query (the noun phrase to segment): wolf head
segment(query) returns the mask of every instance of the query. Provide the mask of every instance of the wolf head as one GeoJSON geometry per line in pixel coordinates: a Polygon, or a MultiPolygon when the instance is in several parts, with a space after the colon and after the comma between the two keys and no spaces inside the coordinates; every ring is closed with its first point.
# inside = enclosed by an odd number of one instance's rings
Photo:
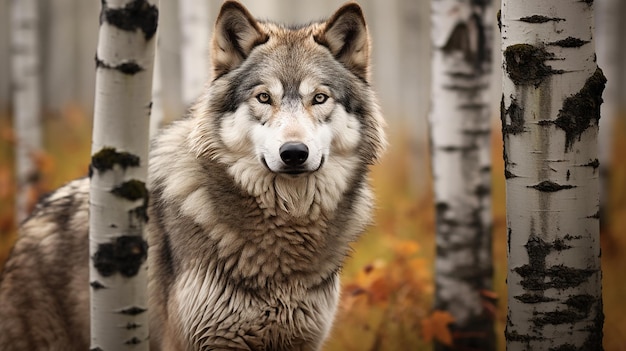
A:
{"type": "Polygon", "coordinates": [[[354,173],[366,173],[364,168],[379,158],[385,146],[383,127],[384,123],[373,92],[369,84],[369,64],[370,40],[361,8],[355,3],[349,3],[340,8],[326,21],[298,27],[288,27],[269,22],[257,21],[238,1],[226,1],[222,7],[216,22],[212,44],[213,80],[204,95],[192,109],[193,118],[198,118],[197,126],[189,137],[191,147],[198,158],[207,158],[226,166],[239,185],[255,196],[262,196],[268,186],[274,188],[282,206],[294,215],[307,210],[292,208],[294,200],[304,207],[312,205],[315,191],[320,191],[314,182],[323,178],[333,200],[337,200],[352,182],[359,182],[354,173]]]}

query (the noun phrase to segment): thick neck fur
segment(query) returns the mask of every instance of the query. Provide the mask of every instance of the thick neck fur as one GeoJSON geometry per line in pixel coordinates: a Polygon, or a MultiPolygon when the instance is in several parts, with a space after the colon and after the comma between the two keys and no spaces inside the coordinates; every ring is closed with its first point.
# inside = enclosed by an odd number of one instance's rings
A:
{"type": "Polygon", "coordinates": [[[189,150],[188,140],[191,124],[189,119],[177,123],[164,133],[157,143],[151,159],[152,187],[161,188],[162,200],[201,229],[200,239],[175,225],[167,231],[169,235],[188,235],[198,246],[202,246],[207,260],[218,261],[207,263],[206,267],[212,266],[246,288],[253,289],[257,286],[295,282],[313,287],[322,283],[338,271],[349,250],[349,244],[357,238],[367,224],[362,221],[370,216],[370,194],[367,188],[355,190],[354,187],[365,180],[354,177],[357,161],[329,159],[320,171],[299,177],[282,176],[268,171],[254,159],[241,158],[230,165],[215,159],[199,158],[189,150]],[[350,217],[342,216],[342,212],[350,213],[350,217]]]}

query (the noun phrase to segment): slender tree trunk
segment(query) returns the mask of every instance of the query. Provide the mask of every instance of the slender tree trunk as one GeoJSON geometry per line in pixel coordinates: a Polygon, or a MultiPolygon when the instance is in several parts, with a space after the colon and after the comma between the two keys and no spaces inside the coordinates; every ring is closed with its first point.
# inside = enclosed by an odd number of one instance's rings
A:
{"type": "Polygon", "coordinates": [[[90,219],[91,350],[148,350],[147,275],[146,255],[147,245],[143,235],[144,226],[147,220],[146,211],[148,195],[145,185],[147,175],[149,124],[153,64],[158,16],[157,5],[145,0],[110,0],[102,2],[100,29],[96,57],[96,91],[91,170],[90,219]]]}
{"type": "Polygon", "coordinates": [[[163,99],[162,72],[160,61],[159,44],[158,42],[155,50],[154,67],[152,90],[152,103],[150,119],[150,138],[152,139],[158,132],[164,120],[163,99]]]}
{"type": "Polygon", "coordinates": [[[206,82],[209,78],[209,53],[210,33],[209,4],[209,0],[179,0],[179,8],[182,42],[181,58],[182,86],[183,101],[186,107],[190,106],[200,94],[206,82]]]}
{"type": "Polygon", "coordinates": [[[38,0],[13,0],[11,5],[12,54],[13,94],[14,128],[16,135],[16,176],[17,180],[16,203],[16,220],[18,224],[29,214],[37,199],[37,186],[39,179],[39,171],[35,161],[37,153],[41,150],[42,142],[40,114],[41,108],[39,46],[38,33],[39,28],[38,7],[38,0]]]}
{"type": "Polygon", "coordinates": [[[507,200],[508,256],[508,314],[506,332],[507,350],[602,350],[602,329],[603,323],[599,235],[599,196],[597,143],[601,96],[606,80],[596,65],[593,38],[593,1],[503,0],[501,16],[504,73],[503,77],[502,120],[507,200]]]}
{"type": "Polygon", "coordinates": [[[493,327],[493,316],[484,308],[489,303],[484,292],[492,290],[491,215],[490,191],[491,187],[489,82],[492,70],[491,52],[493,44],[493,32],[491,24],[494,17],[491,1],[432,0],[433,46],[432,69],[432,108],[430,116],[432,156],[437,217],[437,255],[435,260],[436,276],[435,309],[448,311],[454,316],[455,322],[452,326],[454,346],[437,345],[437,350],[464,350],[468,349],[495,350],[495,339],[493,327]]]}
{"type": "Polygon", "coordinates": [[[623,14],[620,10],[620,2],[625,0],[597,0],[595,4],[596,21],[595,36],[598,63],[608,78],[604,94],[604,102],[601,108],[601,116],[599,140],[600,184],[600,203],[601,227],[607,225],[608,220],[605,216],[609,202],[609,195],[610,175],[613,140],[613,128],[619,111],[620,97],[619,93],[620,75],[620,69],[624,64],[620,55],[621,40],[620,23],[623,19],[623,14]]]}

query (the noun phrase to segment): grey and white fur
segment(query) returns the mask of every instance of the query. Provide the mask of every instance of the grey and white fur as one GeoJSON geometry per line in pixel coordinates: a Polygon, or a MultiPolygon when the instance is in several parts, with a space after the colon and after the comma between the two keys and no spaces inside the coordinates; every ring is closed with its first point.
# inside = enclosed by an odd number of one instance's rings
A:
{"type": "MultiPolygon", "coordinates": [[[[370,41],[362,11],[355,2],[342,6],[328,20],[294,28],[254,19],[240,3],[228,0],[222,7],[216,23],[212,45],[213,79],[186,117],[168,126],[155,140],[151,149],[149,178],[150,199],[147,232],[149,247],[150,335],[151,350],[319,350],[329,334],[337,308],[340,284],[338,275],[351,245],[370,223],[373,200],[368,181],[368,167],[379,159],[385,146],[384,123],[369,81],[370,41]]],[[[26,222],[3,272],[0,288],[0,350],[86,350],[89,346],[88,217],[89,179],[72,181],[43,200],[26,222]]]]}

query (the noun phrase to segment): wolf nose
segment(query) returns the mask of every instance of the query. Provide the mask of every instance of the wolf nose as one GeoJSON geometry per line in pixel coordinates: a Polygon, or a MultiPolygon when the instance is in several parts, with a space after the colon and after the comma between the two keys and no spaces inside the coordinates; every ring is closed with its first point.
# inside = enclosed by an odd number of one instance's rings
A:
{"type": "Polygon", "coordinates": [[[280,156],[284,163],[288,166],[299,166],[303,164],[307,160],[308,156],[308,148],[305,144],[297,142],[289,142],[282,145],[279,150],[280,156]]]}

